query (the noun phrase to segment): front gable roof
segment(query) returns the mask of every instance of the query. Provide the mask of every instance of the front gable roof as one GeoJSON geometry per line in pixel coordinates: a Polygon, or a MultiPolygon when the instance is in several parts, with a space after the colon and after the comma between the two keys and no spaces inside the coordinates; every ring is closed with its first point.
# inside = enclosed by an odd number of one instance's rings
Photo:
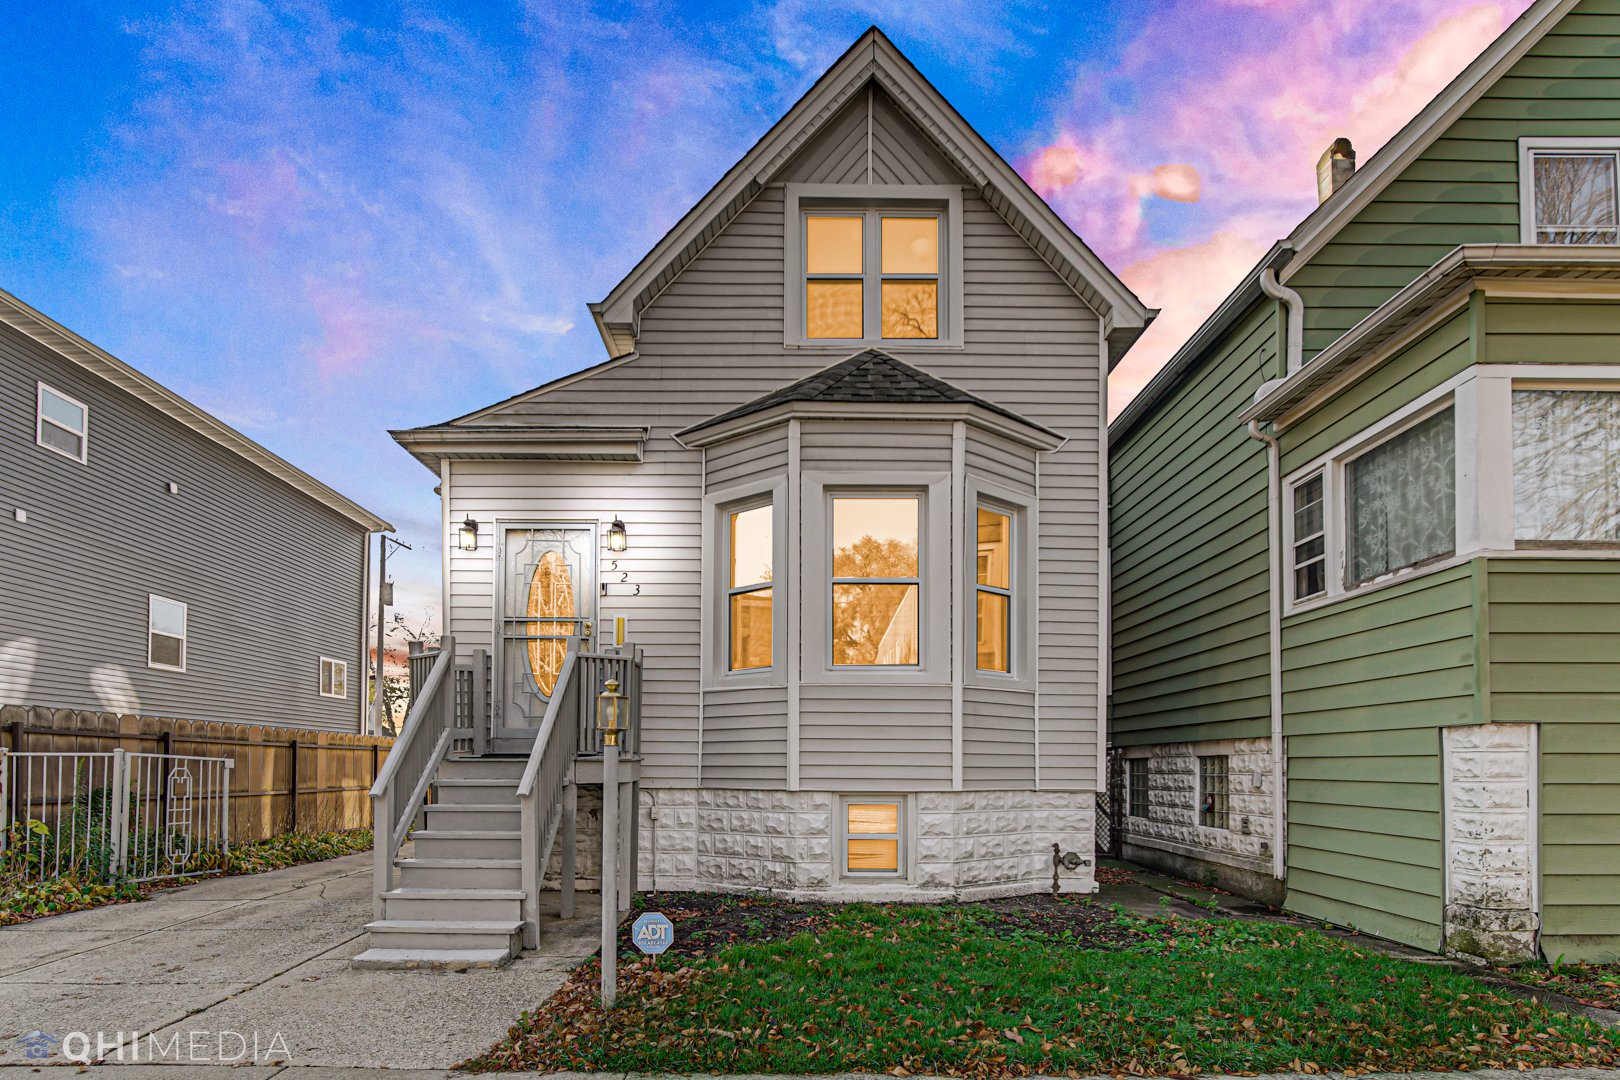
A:
{"type": "Polygon", "coordinates": [[[1153,314],[934,88],[880,30],[870,27],[785,115],[723,177],[600,303],[589,305],[610,358],[633,352],[641,313],[822,128],[870,83],[876,83],[949,161],[1103,321],[1112,365],[1140,335],[1153,314]]]}

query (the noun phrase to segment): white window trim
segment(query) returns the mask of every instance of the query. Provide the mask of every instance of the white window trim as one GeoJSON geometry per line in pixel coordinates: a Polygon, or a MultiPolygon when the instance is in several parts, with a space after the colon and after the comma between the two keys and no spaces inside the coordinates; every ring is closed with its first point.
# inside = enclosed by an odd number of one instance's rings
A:
{"type": "Polygon", "coordinates": [[[840,841],[835,856],[838,860],[837,875],[841,882],[882,884],[907,881],[911,878],[911,846],[908,842],[913,826],[910,796],[902,794],[870,793],[853,793],[839,796],[837,809],[839,825],[840,841]],[[849,871],[848,866],[848,842],[851,837],[848,827],[848,807],[852,804],[896,804],[898,833],[897,871],[849,871]]]}
{"type": "MultiPolygon", "coordinates": [[[[892,353],[963,349],[963,292],[962,197],[960,185],[804,184],[784,184],[784,347],[847,353],[870,347],[892,353]],[[803,212],[809,208],[854,211],[910,210],[938,212],[942,220],[939,277],[939,335],[936,339],[882,338],[880,321],[866,320],[867,327],[877,326],[877,335],[856,339],[811,339],[805,335],[803,239],[803,212]]],[[[877,240],[869,235],[864,238],[870,260],[877,240]]],[[[880,268],[867,277],[881,278],[880,268]]]]}
{"type": "Polygon", "coordinates": [[[317,688],[319,696],[334,699],[346,699],[348,682],[347,673],[348,661],[321,656],[318,659],[318,669],[317,688]],[[344,693],[331,693],[320,689],[320,668],[329,664],[333,666],[334,676],[334,683],[337,669],[342,668],[344,693]]]}
{"type": "Polygon", "coordinates": [[[189,604],[156,594],[148,594],[147,668],[184,673],[189,663],[189,604]],[[157,663],[152,660],[151,649],[152,636],[155,632],[152,626],[151,613],[153,601],[159,601],[181,607],[184,625],[184,633],[180,636],[181,644],[181,664],[177,666],[157,663]]]}
{"type": "Polygon", "coordinates": [[[966,615],[961,661],[965,684],[972,686],[1033,690],[1035,678],[1034,663],[1037,628],[1037,581],[1039,522],[1034,496],[969,475],[965,483],[963,529],[959,548],[964,554],[959,582],[966,615]],[[977,510],[980,505],[1007,514],[1012,518],[1013,542],[1011,575],[1010,674],[977,668],[977,578],[975,558],[977,547],[977,510]]]}
{"type": "Polygon", "coordinates": [[[1564,152],[1590,150],[1616,154],[1616,183],[1620,186],[1620,137],[1567,137],[1534,136],[1518,138],[1518,164],[1520,215],[1520,242],[1527,245],[1535,244],[1534,197],[1534,180],[1532,160],[1535,153],[1550,151],[1564,152]]]}
{"type": "Polygon", "coordinates": [[[787,476],[782,475],[711,491],[703,499],[703,533],[701,542],[702,596],[700,619],[702,683],[704,690],[786,685],[787,650],[797,644],[789,641],[791,633],[787,615],[794,578],[786,533],[787,476]],[[767,504],[772,507],[772,665],[736,671],[730,670],[729,572],[729,514],[767,504]]]}
{"type": "Polygon", "coordinates": [[[1293,615],[1459,565],[1484,554],[1496,558],[1536,558],[1620,559],[1620,549],[1515,547],[1512,426],[1512,389],[1612,389],[1620,393],[1620,365],[1568,364],[1478,364],[1468,368],[1325,453],[1288,472],[1283,479],[1284,506],[1291,507],[1293,487],[1319,470],[1324,473],[1324,496],[1328,530],[1328,593],[1300,601],[1294,599],[1291,566],[1286,557],[1293,544],[1292,514],[1282,513],[1285,615],[1293,615]],[[1456,542],[1454,555],[1397,571],[1347,589],[1344,585],[1343,463],[1431,415],[1450,402],[1456,411],[1456,542]]]}
{"type": "Polygon", "coordinates": [[[36,444],[54,453],[87,465],[90,409],[86,404],[39,380],[36,384],[36,444]],[[43,408],[43,396],[47,392],[82,409],[84,414],[84,430],[78,433],[47,417],[43,408]],[[45,442],[43,438],[43,429],[46,424],[72,434],[80,439],[81,448],[79,454],[75,455],[45,442]]]}
{"type": "MultiPolygon", "coordinates": [[[[1331,561],[1330,540],[1332,525],[1328,512],[1328,485],[1325,468],[1317,472],[1308,472],[1289,482],[1285,488],[1286,497],[1282,511],[1285,522],[1285,530],[1288,541],[1283,550],[1283,564],[1289,598],[1297,600],[1298,577],[1295,546],[1304,540],[1295,534],[1298,494],[1298,489],[1310,481],[1320,476],[1323,482],[1322,490],[1324,554],[1320,557],[1324,570],[1324,582],[1328,584],[1331,577],[1331,561]]],[[[1318,599],[1325,593],[1311,593],[1306,599],[1318,599]]]]}
{"type": "Polygon", "coordinates": [[[951,567],[951,475],[947,473],[865,472],[804,472],[800,568],[805,596],[811,601],[802,605],[803,649],[802,681],[807,684],[837,684],[892,685],[949,683],[950,677],[950,591],[954,574],[951,567]],[[835,666],[832,662],[831,604],[832,558],[831,533],[831,499],[836,496],[915,497],[919,498],[919,663],[914,666],[835,666]]]}

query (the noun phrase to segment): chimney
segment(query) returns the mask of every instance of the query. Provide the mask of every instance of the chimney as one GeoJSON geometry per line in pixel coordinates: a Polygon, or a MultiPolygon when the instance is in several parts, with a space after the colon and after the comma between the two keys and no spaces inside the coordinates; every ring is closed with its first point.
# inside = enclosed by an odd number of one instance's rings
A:
{"type": "Polygon", "coordinates": [[[1351,178],[1356,166],[1356,155],[1349,138],[1336,138],[1317,163],[1317,180],[1319,204],[1325,202],[1351,178]]]}

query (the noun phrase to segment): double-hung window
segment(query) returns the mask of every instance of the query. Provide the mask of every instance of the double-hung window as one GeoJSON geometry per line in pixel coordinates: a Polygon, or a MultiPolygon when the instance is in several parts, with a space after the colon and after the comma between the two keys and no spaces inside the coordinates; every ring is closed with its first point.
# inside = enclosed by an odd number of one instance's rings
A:
{"type": "Polygon", "coordinates": [[[980,507],[977,512],[976,600],[977,640],[976,648],[977,668],[982,671],[1010,673],[1011,559],[1011,516],[998,510],[980,507]]]}
{"type": "Polygon", "coordinates": [[[154,595],[149,595],[149,636],[148,667],[184,672],[186,665],[186,647],[188,635],[188,612],[186,604],[170,600],[154,595]]]}
{"type": "Polygon", "coordinates": [[[773,654],[772,643],[772,505],[767,504],[728,513],[728,578],[729,670],[738,671],[771,667],[773,654]]]}
{"type": "Polygon", "coordinates": [[[837,666],[917,665],[919,661],[920,604],[919,521],[920,500],[915,497],[850,497],[832,498],[832,574],[831,587],[832,661],[837,666]]]}
{"type": "Polygon", "coordinates": [[[1292,487],[1293,532],[1291,553],[1295,602],[1327,592],[1324,480],[1322,473],[1318,474],[1292,487]]]}
{"type": "Polygon", "coordinates": [[[845,853],[844,872],[849,875],[899,876],[902,867],[901,836],[902,802],[898,799],[851,799],[844,805],[845,817],[844,843],[845,853]]]}
{"type": "Polygon", "coordinates": [[[40,382],[37,386],[36,443],[41,446],[83,463],[87,461],[88,407],[40,382]]]}
{"type": "Polygon", "coordinates": [[[927,210],[815,210],[803,214],[804,336],[809,341],[940,339],[941,215],[927,210]]]}
{"type": "Polygon", "coordinates": [[[1609,245],[1620,243],[1620,140],[1567,138],[1520,139],[1521,239],[1528,244],[1609,245]]]}

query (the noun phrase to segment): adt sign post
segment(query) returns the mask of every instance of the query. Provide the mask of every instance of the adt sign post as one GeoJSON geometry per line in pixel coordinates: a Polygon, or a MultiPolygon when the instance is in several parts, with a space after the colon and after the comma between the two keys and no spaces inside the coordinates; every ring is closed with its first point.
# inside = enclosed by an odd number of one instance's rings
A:
{"type": "Polygon", "coordinates": [[[645,913],[637,918],[633,924],[632,933],[632,941],[644,954],[657,955],[663,953],[674,943],[674,928],[672,922],[661,913],[645,913]]]}

